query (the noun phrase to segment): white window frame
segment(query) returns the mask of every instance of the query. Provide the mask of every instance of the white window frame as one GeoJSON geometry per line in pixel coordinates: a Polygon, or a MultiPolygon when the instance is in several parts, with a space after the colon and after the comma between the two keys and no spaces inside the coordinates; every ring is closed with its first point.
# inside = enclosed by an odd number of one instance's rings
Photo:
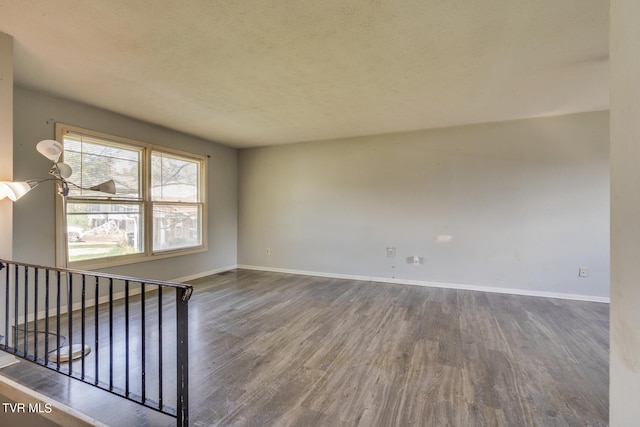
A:
{"type": "MultiPolygon", "coordinates": [[[[80,269],[91,269],[116,266],[205,252],[208,250],[208,243],[207,160],[207,156],[200,155],[113,135],[61,123],[55,123],[56,140],[64,145],[64,135],[69,132],[106,140],[142,150],[141,167],[141,202],[129,200],[129,202],[140,203],[143,209],[144,227],[143,251],[141,253],[70,262],[68,258],[67,223],[62,197],[56,196],[56,264],[60,267],[70,267],[80,269]],[[201,244],[198,246],[153,252],[153,203],[164,203],[152,200],[151,189],[151,153],[155,151],[186,158],[200,163],[199,202],[197,202],[201,207],[201,244]]],[[[192,205],[195,203],[185,203],[185,205],[192,205]]],[[[82,197],[74,200],[82,201],[82,197]]]]}

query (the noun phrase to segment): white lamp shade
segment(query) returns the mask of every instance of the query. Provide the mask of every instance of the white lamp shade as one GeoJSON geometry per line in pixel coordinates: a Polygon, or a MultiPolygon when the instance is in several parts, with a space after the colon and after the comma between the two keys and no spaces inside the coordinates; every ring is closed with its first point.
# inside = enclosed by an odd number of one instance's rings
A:
{"type": "Polygon", "coordinates": [[[63,147],[61,143],[57,141],[53,140],[43,140],[38,143],[36,147],[37,151],[44,156],[53,162],[57,162],[63,151],[63,147]]]}
{"type": "Polygon", "coordinates": [[[33,188],[33,186],[27,182],[0,182],[0,195],[4,195],[14,202],[21,198],[33,188]]]}
{"type": "Polygon", "coordinates": [[[106,193],[115,194],[116,192],[116,188],[115,183],[112,179],[102,183],[95,186],[90,187],[89,190],[96,191],[98,191],[106,193]]]}
{"type": "Polygon", "coordinates": [[[65,179],[69,178],[72,174],[73,172],[71,166],[65,163],[56,163],[56,167],[58,171],[60,176],[65,179]]]}

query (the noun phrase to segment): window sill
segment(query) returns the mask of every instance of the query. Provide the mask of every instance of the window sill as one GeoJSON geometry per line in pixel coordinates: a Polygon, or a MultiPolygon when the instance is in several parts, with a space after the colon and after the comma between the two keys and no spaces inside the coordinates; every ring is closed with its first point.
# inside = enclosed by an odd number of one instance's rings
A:
{"type": "Polygon", "coordinates": [[[181,250],[167,251],[155,253],[151,255],[139,254],[117,257],[108,257],[83,261],[72,262],[69,264],[69,268],[81,270],[95,270],[105,268],[115,267],[146,262],[200,253],[207,252],[208,248],[206,246],[181,250]]]}

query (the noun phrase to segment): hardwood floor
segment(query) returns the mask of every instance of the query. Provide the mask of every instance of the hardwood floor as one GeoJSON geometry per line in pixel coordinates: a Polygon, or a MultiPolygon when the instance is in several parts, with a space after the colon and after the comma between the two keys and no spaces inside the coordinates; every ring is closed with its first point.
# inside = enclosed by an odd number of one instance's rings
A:
{"type": "MultiPolygon", "coordinates": [[[[241,270],[237,270],[192,281],[195,291],[190,303],[190,417],[192,426],[226,425],[431,426],[605,426],[608,422],[609,306],[605,304],[345,280],[241,270]]],[[[1,374],[37,383],[49,395],[62,386],[63,392],[54,397],[108,424],[117,426],[135,419],[137,425],[174,425],[170,418],[154,413],[150,414],[135,406],[119,406],[127,409],[112,411],[103,404],[115,398],[102,391],[72,392],[82,387],[65,378],[50,378],[52,372],[40,373],[33,364],[25,362],[2,369],[1,374]]]]}

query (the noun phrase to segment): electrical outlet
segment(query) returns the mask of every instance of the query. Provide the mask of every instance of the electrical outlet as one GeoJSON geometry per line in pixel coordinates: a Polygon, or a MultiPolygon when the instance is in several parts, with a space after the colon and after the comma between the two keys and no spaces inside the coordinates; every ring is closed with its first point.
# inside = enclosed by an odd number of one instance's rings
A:
{"type": "Polygon", "coordinates": [[[266,248],[265,251],[265,255],[270,256],[271,251],[270,248],[266,248]]]}
{"type": "Polygon", "coordinates": [[[420,257],[418,256],[414,256],[413,259],[413,263],[415,266],[419,266],[420,264],[420,257]]]}
{"type": "Polygon", "coordinates": [[[579,269],[579,277],[584,278],[589,277],[589,271],[587,268],[581,267],[579,269]]]}
{"type": "Polygon", "coordinates": [[[394,247],[387,247],[386,249],[387,253],[387,257],[390,258],[394,258],[395,256],[396,248],[394,247]]]}

